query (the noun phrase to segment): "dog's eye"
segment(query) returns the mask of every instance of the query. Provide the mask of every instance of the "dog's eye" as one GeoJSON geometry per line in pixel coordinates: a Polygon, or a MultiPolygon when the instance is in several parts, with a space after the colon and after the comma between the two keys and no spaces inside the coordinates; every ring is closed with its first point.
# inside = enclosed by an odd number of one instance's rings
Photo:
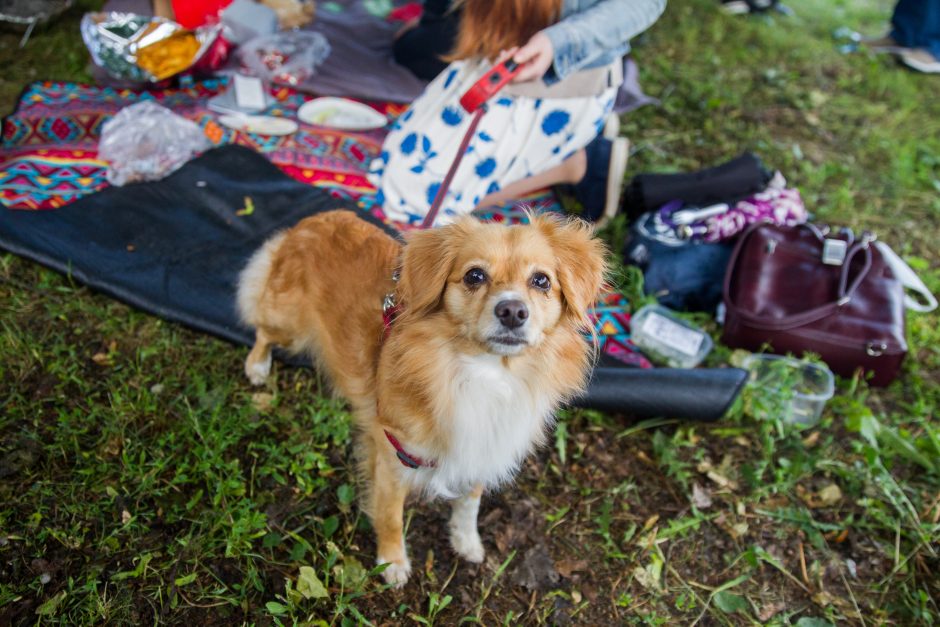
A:
{"type": "Polygon", "coordinates": [[[466,272],[463,278],[463,282],[470,287],[476,287],[484,283],[488,279],[486,274],[482,269],[474,267],[466,272]]]}
{"type": "Polygon", "coordinates": [[[535,288],[544,291],[548,291],[551,286],[550,280],[546,274],[539,272],[535,272],[532,276],[530,280],[530,284],[535,288]]]}

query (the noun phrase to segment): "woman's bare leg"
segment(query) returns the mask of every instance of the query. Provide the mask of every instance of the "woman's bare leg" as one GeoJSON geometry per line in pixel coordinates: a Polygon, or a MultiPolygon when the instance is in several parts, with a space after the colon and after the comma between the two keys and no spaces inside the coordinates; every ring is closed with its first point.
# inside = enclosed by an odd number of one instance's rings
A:
{"type": "Polygon", "coordinates": [[[534,191],[558,184],[571,184],[579,182],[584,177],[587,167],[587,160],[585,150],[580,149],[559,165],[533,176],[513,182],[505,187],[484,197],[475,208],[478,209],[505,204],[506,202],[520,198],[534,191]]]}

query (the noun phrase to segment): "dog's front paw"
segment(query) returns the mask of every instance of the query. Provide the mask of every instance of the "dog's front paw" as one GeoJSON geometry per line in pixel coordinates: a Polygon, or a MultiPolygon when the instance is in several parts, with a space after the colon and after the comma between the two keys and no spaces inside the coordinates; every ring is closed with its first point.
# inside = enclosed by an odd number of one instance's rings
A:
{"type": "Polygon", "coordinates": [[[450,538],[452,547],[457,554],[468,561],[474,563],[482,563],[485,555],[485,551],[480,537],[478,532],[474,531],[470,532],[463,532],[452,529],[450,538]]]}
{"type": "Polygon", "coordinates": [[[252,385],[263,385],[267,380],[270,374],[272,364],[270,359],[266,361],[252,362],[245,361],[245,373],[252,385]]]}
{"type": "MultiPolygon", "coordinates": [[[[411,566],[409,561],[406,559],[403,561],[394,561],[390,562],[388,567],[382,573],[384,578],[387,583],[398,589],[404,586],[410,576],[411,566]]],[[[385,559],[379,558],[378,563],[381,564],[388,563],[385,559]]]]}

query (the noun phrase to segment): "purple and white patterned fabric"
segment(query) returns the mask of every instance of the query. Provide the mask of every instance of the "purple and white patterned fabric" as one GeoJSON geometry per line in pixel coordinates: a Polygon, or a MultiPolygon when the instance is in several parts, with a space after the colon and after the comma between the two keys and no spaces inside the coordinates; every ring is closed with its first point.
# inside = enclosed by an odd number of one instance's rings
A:
{"type": "Polygon", "coordinates": [[[793,226],[805,223],[808,218],[808,213],[797,188],[788,188],[784,178],[778,171],[765,190],[740,201],[731,206],[717,206],[701,209],[684,207],[677,203],[669,203],[659,210],[662,222],[672,227],[680,239],[704,241],[713,243],[731,239],[744,230],[751,224],[758,222],[768,222],[782,226],[793,226]]]}

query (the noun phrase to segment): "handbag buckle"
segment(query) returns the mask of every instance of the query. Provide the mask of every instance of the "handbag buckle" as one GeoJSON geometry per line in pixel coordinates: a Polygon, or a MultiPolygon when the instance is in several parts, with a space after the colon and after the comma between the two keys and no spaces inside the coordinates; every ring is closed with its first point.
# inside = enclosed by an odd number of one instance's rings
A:
{"type": "Polygon", "coordinates": [[[866,353],[870,356],[874,357],[878,357],[884,354],[887,349],[887,344],[882,342],[881,343],[869,342],[866,346],[866,353]]]}
{"type": "Polygon", "coordinates": [[[847,255],[848,245],[845,240],[832,238],[826,238],[823,245],[822,258],[823,264],[837,266],[841,266],[844,262],[847,255]]]}

